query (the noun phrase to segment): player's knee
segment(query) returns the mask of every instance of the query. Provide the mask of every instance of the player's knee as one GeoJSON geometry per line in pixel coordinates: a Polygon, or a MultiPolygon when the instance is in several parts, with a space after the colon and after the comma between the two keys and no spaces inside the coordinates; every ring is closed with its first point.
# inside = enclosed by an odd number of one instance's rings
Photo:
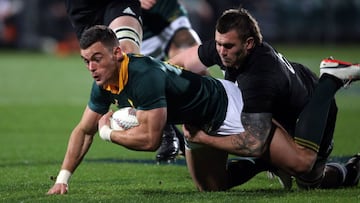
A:
{"type": "Polygon", "coordinates": [[[300,156],[296,157],[293,163],[294,163],[291,167],[290,169],[293,174],[297,176],[297,175],[301,175],[307,173],[311,171],[313,167],[316,160],[316,157],[308,156],[304,156],[298,155],[300,156]]]}
{"type": "Polygon", "coordinates": [[[253,141],[252,139],[252,144],[249,144],[248,149],[248,154],[246,154],[246,156],[253,157],[260,157],[267,156],[266,152],[268,152],[268,148],[269,148],[266,141],[267,140],[255,139],[253,141]]]}
{"type": "Polygon", "coordinates": [[[306,173],[310,171],[312,167],[313,166],[308,163],[310,162],[299,162],[293,169],[294,173],[297,175],[305,174],[306,173]]]}
{"type": "Polygon", "coordinates": [[[201,43],[201,42],[198,36],[195,31],[191,30],[193,29],[183,28],[185,29],[180,29],[175,33],[173,38],[172,39],[172,43],[177,47],[190,47],[201,43]]]}
{"type": "Polygon", "coordinates": [[[140,47],[133,41],[129,40],[125,39],[127,40],[121,40],[120,45],[120,46],[123,52],[128,53],[140,53],[140,47]]]}
{"type": "Polygon", "coordinates": [[[166,49],[168,49],[168,54],[170,59],[171,58],[179,53],[184,50],[191,47],[201,43],[200,39],[196,33],[196,32],[191,29],[185,28],[177,31],[176,32],[171,40],[170,46],[166,49]]]}

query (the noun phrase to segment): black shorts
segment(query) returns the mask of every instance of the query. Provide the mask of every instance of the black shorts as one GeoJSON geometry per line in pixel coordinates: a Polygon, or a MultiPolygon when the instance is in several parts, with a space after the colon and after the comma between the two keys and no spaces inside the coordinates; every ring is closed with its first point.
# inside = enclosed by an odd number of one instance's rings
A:
{"type": "Polygon", "coordinates": [[[77,36],[79,38],[84,30],[92,26],[97,25],[108,25],[116,18],[120,16],[132,16],[138,20],[142,25],[141,16],[141,9],[140,2],[135,0],[65,0],[66,9],[70,19],[72,26],[73,26],[77,36]]]}

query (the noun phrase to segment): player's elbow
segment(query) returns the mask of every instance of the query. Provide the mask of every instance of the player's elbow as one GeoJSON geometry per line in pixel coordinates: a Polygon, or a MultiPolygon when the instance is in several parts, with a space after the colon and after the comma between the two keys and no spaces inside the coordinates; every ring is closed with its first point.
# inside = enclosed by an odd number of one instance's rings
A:
{"type": "Polygon", "coordinates": [[[145,151],[154,152],[158,149],[159,145],[160,144],[150,143],[151,142],[147,143],[142,146],[142,150],[145,151]]]}
{"type": "Polygon", "coordinates": [[[262,157],[264,155],[268,148],[266,144],[266,142],[264,142],[258,141],[258,143],[254,145],[250,151],[249,152],[249,156],[256,157],[262,157]]]}
{"type": "Polygon", "coordinates": [[[148,146],[146,150],[147,151],[151,152],[155,152],[158,148],[160,146],[156,145],[157,146],[153,145],[150,145],[152,146],[148,146]]]}
{"type": "Polygon", "coordinates": [[[154,152],[158,149],[156,147],[150,146],[146,145],[148,146],[144,146],[142,151],[154,152]]]}
{"type": "Polygon", "coordinates": [[[234,149],[234,153],[240,156],[257,157],[263,157],[266,152],[268,148],[268,144],[265,139],[260,139],[254,136],[252,136],[252,134],[247,131],[244,132],[239,134],[238,134],[232,142],[236,144],[234,149]]]}
{"type": "Polygon", "coordinates": [[[251,157],[258,158],[264,156],[265,154],[266,148],[267,150],[266,146],[262,145],[254,145],[252,146],[247,146],[246,148],[236,149],[234,152],[234,154],[241,156],[251,157]]]}
{"type": "Polygon", "coordinates": [[[153,139],[147,139],[144,143],[143,141],[143,145],[142,147],[144,151],[149,151],[154,152],[159,148],[160,142],[160,141],[153,139]]]}
{"type": "Polygon", "coordinates": [[[264,141],[265,142],[260,142],[258,147],[256,147],[258,148],[254,150],[254,154],[256,157],[260,157],[264,155],[266,154],[264,153],[268,150],[268,146],[265,144],[268,144],[264,141]]]}

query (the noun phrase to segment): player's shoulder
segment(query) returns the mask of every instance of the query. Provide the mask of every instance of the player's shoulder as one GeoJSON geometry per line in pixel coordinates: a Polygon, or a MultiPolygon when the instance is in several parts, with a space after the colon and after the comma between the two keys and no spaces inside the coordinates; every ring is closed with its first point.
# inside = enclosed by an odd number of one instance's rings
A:
{"type": "Polygon", "coordinates": [[[129,58],[129,64],[132,66],[139,66],[144,65],[159,64],[162,63],[158,60],[150,56],[146,56],[141,54],[127,54],[129,58]]]}
{"type": "Polygon", "coordinates": [[[252,52],[251,52],[250,56],[247,61],[248,61],[248,65],[254,66],[257,68],[261,69],[265,69],[266,72],[271,71],[269,72],[274,71],[278,72],[280,68],[280,72],[285,68],[290,65],[290,63],[283,54],[279,52],[273,47],[269,44],[265,42],[261,44],[256,46],[252,52]]]}
{"type": "Polygon", "coordinates": [[[149,74],[156,71],[160,67],[162,67],[164,62],[155,58],[151,57],[152,56],[147,56],[139,54],[128,54],[129,58],[129,66],[128,64],[129,69],[129,73],[134,74],[149,74]]]}
{"type": "Polygon", "coordinates": [[[268,62],[276,59],[278,54],[277,50],[274,48],[269,44],[265,42],[264,42],[260,44],[255,46],[252,52],[251,51],[252,58],[259,59],[257,58],[261,58],[260,62],[268,63],[268,62]],[[267,61],[264,61],[265,60],[267,61]]]}

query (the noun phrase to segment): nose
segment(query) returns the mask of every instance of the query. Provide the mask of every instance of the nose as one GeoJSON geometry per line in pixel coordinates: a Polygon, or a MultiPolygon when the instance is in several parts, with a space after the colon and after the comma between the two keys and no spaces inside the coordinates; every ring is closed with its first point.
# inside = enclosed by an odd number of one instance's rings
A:
{"type": "Polygon", "coordinates": [[[96,67],[95,63],[90,61],[88,64],[88,67],[89,71],[93,72],[96,68],[96,67]]]}
{"type": "Polygon", "coordinates": [[[226,48],[225,48],[222,46],[220,46],[219,50],[219,54],[223,56],[226,56],[227,55],[227,51],[226,48]]]}

